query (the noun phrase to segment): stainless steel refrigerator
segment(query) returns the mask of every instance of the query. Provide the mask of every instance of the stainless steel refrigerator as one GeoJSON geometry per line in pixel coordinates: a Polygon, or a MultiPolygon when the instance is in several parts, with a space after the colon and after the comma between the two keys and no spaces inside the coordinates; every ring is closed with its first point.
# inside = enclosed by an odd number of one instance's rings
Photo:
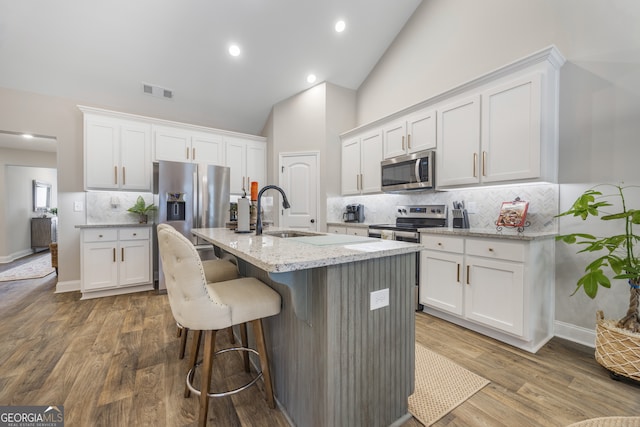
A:
{"type": "MultiPolygon", "coordinates": [[[[191,233],[191,228],[205,228],[224,227],[229,215],[230,199],[230,168],[221,166],[163,161],[157,163],[157,181],[158,223],[166,223],[172,226],[190,240],[200,252],[203,259],[213,258],[212,246],[191,233]]],[[[158,277],[158,290],[162,291],[166,289],[160,258],[157,255],[158,277]]]]}

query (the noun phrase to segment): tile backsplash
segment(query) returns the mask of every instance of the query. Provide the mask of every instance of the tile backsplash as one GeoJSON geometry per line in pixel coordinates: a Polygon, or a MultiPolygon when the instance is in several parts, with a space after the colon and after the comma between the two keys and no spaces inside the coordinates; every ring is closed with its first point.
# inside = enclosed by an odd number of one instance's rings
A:
{"type": "MultiPolygon", "coordinates": [[[[365,223],[370,224],[386,224],[395,222],[395,206],[400,205],[445,204],[451,211],[452,201],[464,201],[467,207],[475,205],[474,212],[469,213],[470,227],[482,229],[494,229],[502,202],[513,200],[517,197],[530,203],[527,218],[531,225],[524,231],[537,232],[557,232],[558,222],[554,216],[558,213],[559,199],[559,184],[526,184],[508,186],[473,188],[447,191],[427,192],[416,192],[397,194],[388,193],[362,196],[332,197],[327,198],[327,222],[343,222],[342,215],[347,204],[360,203],[365,206],[365,223]]],[[[153,193],[127,192],[96,192],[86,192],[87,224],[117,224],[138,223],[137,215],[127,212],[128,207],[133,206],[138,196],[142,195],[147,203],[155,202],[153,193]]],[[[265,210],[265,219],[269,221],[273,202],[272,197],[263,199],[265,210]]],[[[502,233],[516,232],[516,230],[505,228],[502,233]]],[[[451,215],[449,211],[449,227],[451,224],[451,215]]]]}
{"type": "MultiPolygon", "coordinates": [[[[154,196],[152,193],[130,192],[111,192],[91,191],[86,193],[86,206],[87,224],[93,225],[98,224],[121,224],[138,223],[138,215],[129,212],[126,210],[134,205],[138,196],[142,196],[147,204],[154,202],[154,196]]],[[[154,220],[153,215],[150,215],[149,222],[154,220]]]]}
{"type": "MultiPolygon", "coordinates": [[[[369,224],[386,224],[395,222],[395,205],[446,204],[449,209],[449,226],[451,226],[451,211],[453,201],[464,201],[467,208],[475,205],[474,213],[469,212],[469,220],[471,228],[494,229],[502,202],[515,200],[518,196],[521,200],[529,202],[527,219],[531,225],[524,231],[537,232],[557,232],[557,219],[553,217],[558,213],[559,199],[559,184],[525,184],[494,187],[471,188],[447,191],[402,193],[403,194],[380,194],[360,196],[332,197],[327,199],[327,222],[342,222],[342,214],[347,204],[358,203],[363,204],[365,208],[365,222],[369,224]]],[[[506,229],[502,232],[517,232],[512,229],[506,229]]]]}

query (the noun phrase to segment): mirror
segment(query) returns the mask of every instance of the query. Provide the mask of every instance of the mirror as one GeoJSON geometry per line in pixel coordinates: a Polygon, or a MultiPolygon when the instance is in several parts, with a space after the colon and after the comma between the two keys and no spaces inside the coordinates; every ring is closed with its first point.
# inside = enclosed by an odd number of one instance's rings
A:
{"type": "Polygon", "coordinates": [[[46,212],[51,206],[51,184],[47,183],[41,181],[33,180],[33,208],[34,212],[46,212]]]}

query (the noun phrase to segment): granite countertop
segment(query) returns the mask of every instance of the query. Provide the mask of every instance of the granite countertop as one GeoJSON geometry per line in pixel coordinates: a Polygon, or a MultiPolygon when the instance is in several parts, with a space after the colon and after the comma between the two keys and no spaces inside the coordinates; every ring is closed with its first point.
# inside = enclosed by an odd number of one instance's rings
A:
{"type": "Polygon", "coordinates": [[[316,233],[312,236],[285,238],[271,236],[266,233],[287,230],[279,227],[270,227],[260,236],[256,236],[254,232],[248,233],[237,233],[232,230],[222,228],[192,229],[194,234],[210,242],[224,250],[268,272],[284,272],[309,269],[318,267],[417,252],[425,248],[420,244],[348,235],[339,235],[327,233],[316,233]]]}
{"type": "Polygon", "coordinates": [[[529,241],[530,240],[535,240],[555,238],[558,233],[554,232],[529,232],[525,230],[523,233],[518,233],[515,229],[505,228],[501,231],[497,231],[495,228],[491,229],[482,228],[472,228],[468,229],[452,228],[451,227],[445,228],[433,227],[435,228],[423,228],[418,230],[419,232],[429,234],[447,235],[465,237],[482,237],[502,239],[521,240],[529,241]]]}
{"type": "Polygon", "coordinates": [[[80,224],[75,226],[75,228],[83,229],[88,228],[115,228],[138,227],[152,227],[156,224],[150,223],[122,223],[120,224],[80,224]]]}

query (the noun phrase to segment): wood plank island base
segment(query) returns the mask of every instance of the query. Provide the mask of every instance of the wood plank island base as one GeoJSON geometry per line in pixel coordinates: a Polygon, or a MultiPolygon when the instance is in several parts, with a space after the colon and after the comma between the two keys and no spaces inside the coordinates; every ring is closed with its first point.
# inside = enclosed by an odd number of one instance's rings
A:
{"type": "Polygon", "coordinates": [[[314,236],[284,238],[273,235],[237,234],[230,230],[218,228],[214,229],[194,229],[193,233],[212,243],[220,256],[232,256],[236,258],[242,274],[259,278],[281,294],[283,302],[281,314],[265,320],[265,332],[271,361],[276,399],[293,426],[379,426],[400,425],[410,418],[407,407],[407,399],[414,389],[415,298],[414,294],[416,253],[423,248],[418,244],[353,236],[335,236],[318,233],[314,236]],[[372,292],[388,289],[388,305],[371,311],[372,292]]]}

